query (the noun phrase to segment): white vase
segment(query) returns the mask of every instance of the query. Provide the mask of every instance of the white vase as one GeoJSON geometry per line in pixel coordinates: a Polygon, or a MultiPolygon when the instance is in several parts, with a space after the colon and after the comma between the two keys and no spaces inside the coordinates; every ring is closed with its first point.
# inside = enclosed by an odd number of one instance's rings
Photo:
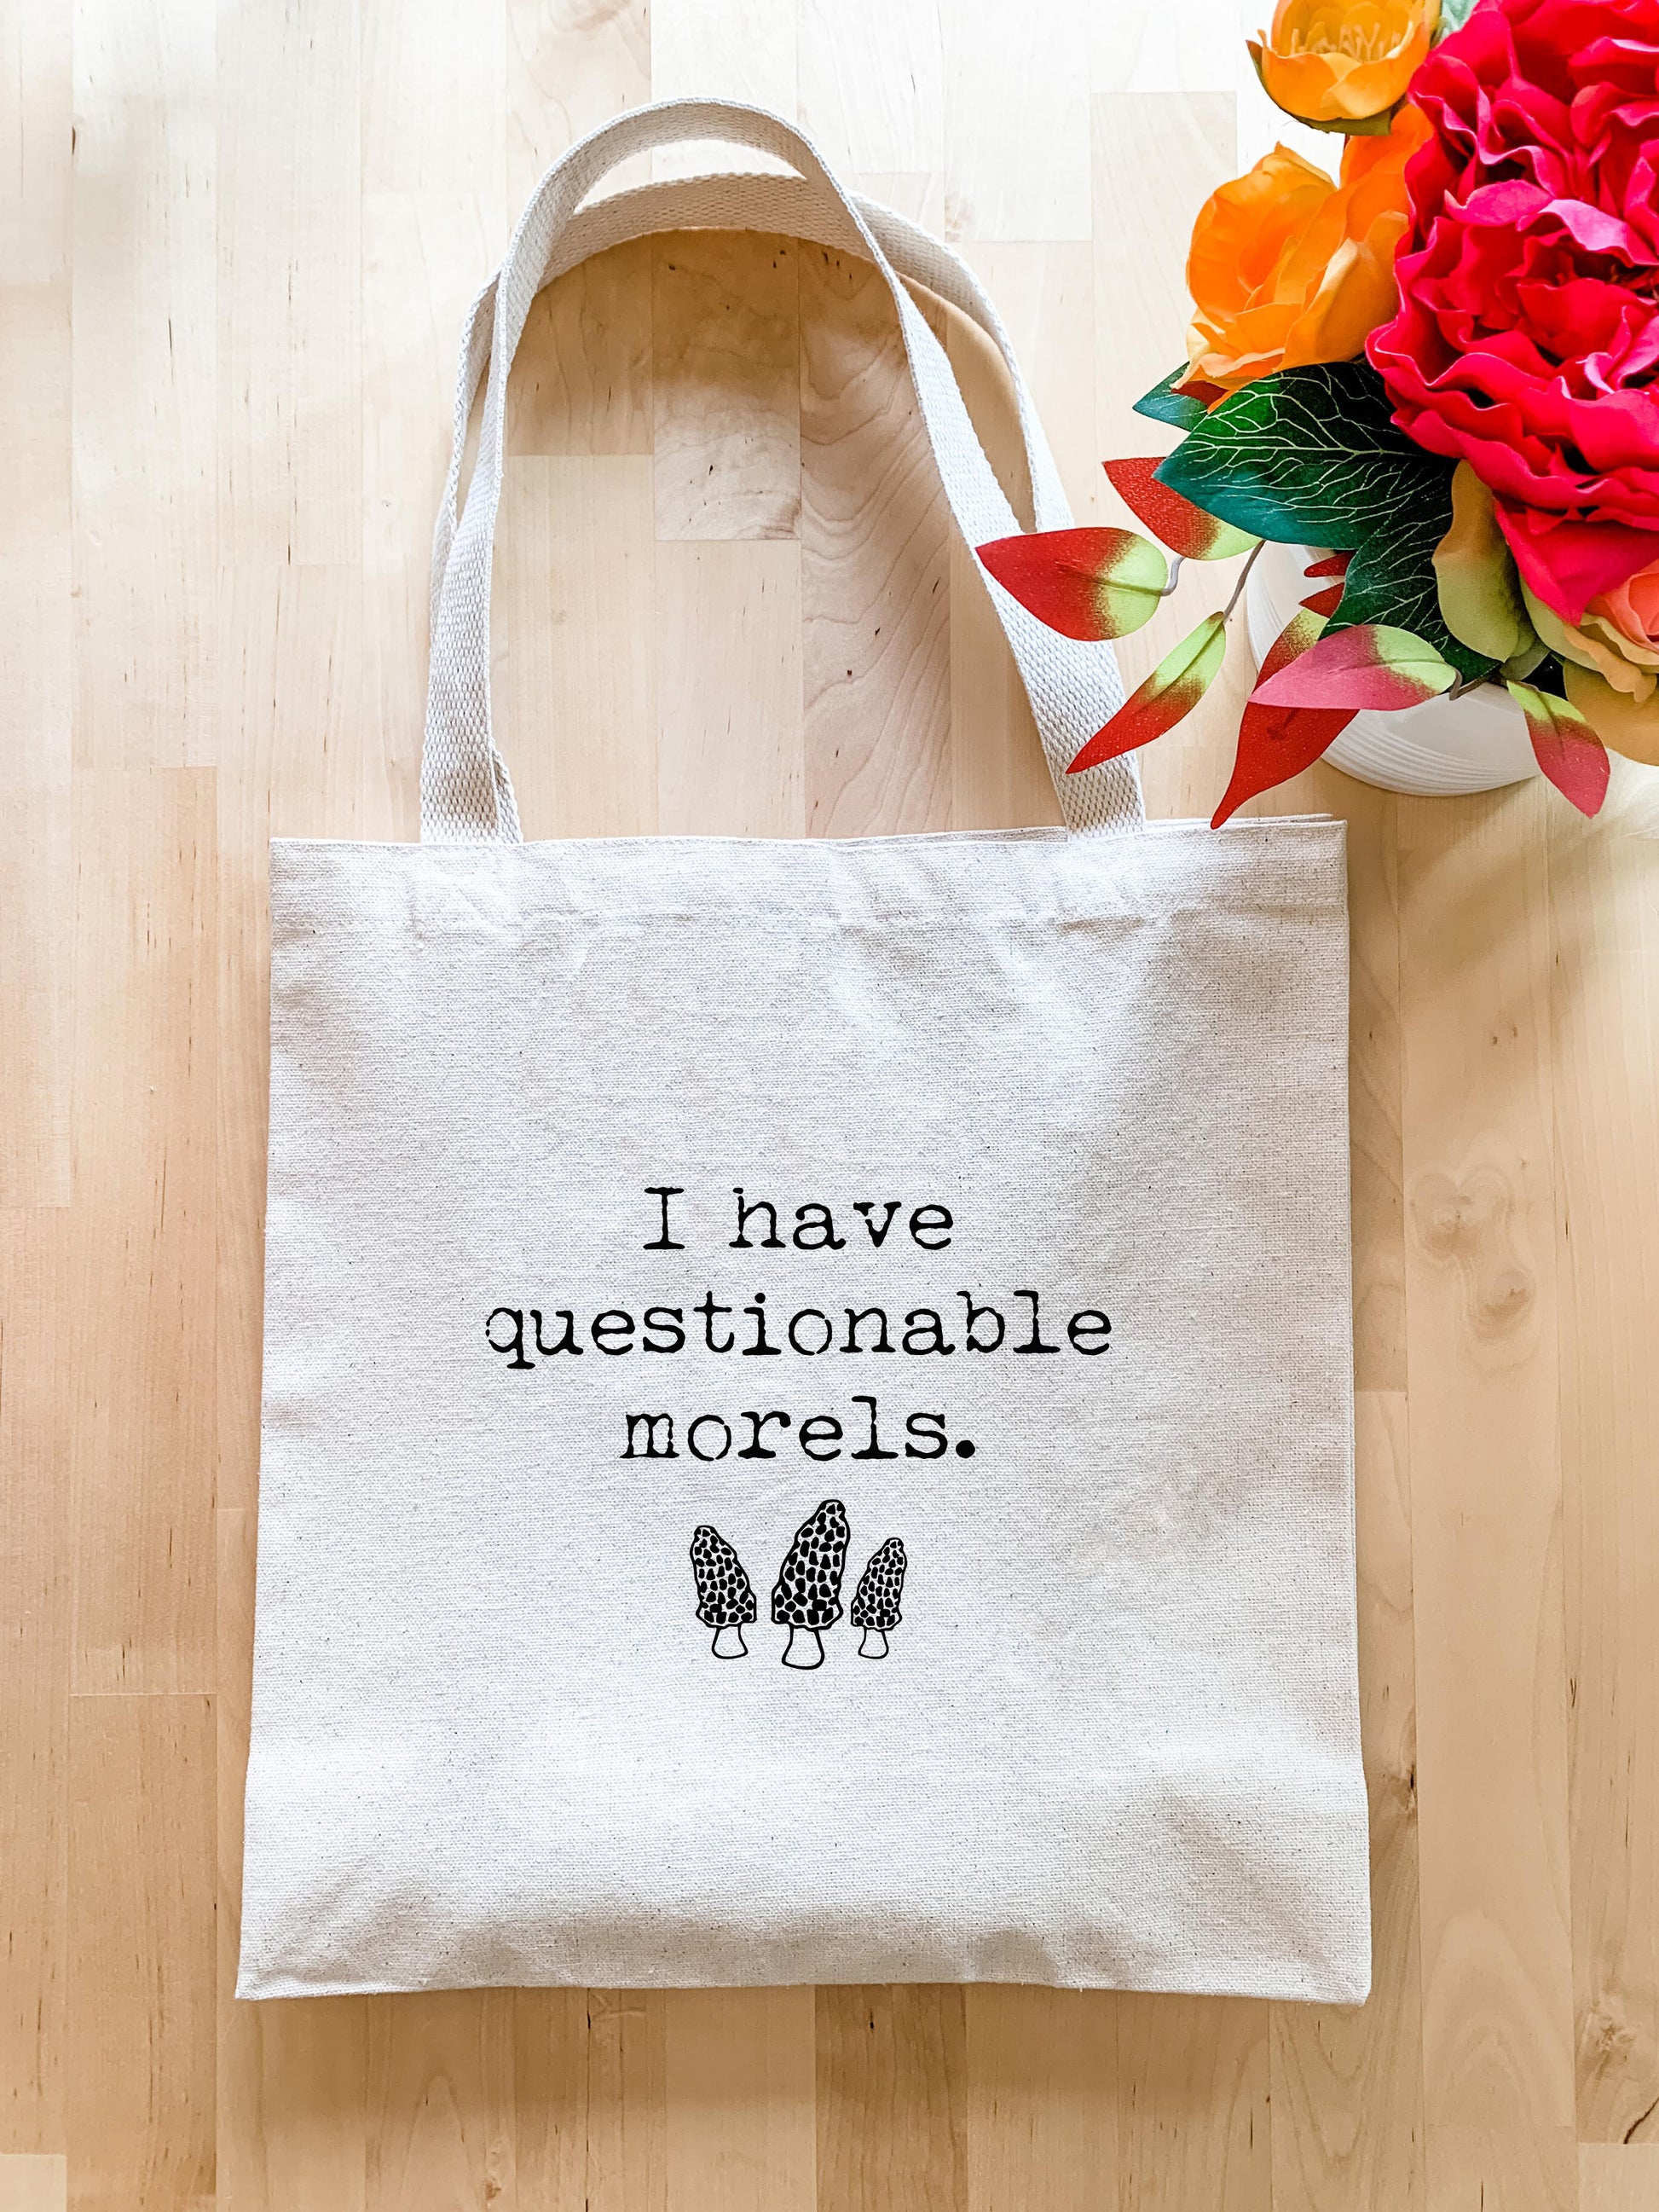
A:
{"type": "MultiPolygon", "coordinates": [[[[1455,699],[1437,698],[1401,713],[1359,712],[1323,755],[1328,762],[1354,777],[1391,791],[1431,795],[1468,793],[1505,786],[1538,773],[1523,717],[1504,690],[1485,684],[1455,699]]],[[[1305,568],[1322,556],[1314,550],[1268,542],[1255,562],[1246,590],[1246,605],[1250,640],[1258,665],[1302,600],[1334,580],[1304,578],[1305,568]]]]}

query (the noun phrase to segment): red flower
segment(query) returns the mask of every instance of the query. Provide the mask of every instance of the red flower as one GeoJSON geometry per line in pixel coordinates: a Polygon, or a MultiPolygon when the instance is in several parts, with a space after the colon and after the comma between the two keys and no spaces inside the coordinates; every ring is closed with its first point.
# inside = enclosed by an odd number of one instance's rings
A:
{"type": "Polygon", "coordinates": [[[1538,597],[1576,624],[1589,602],[1659,558],[1659,0],[1481,0],[1467,22],[1434,51],[1414,77],[1410,97],[1430,118],[1435,134],[1406,168],[1412,223],[1396,263],[1401,307],[1368,341],[1369,357],[1385,379],[1401,428],[1428,450],[1467,460],[1497,495],[1497,514],[1524,579],[1538,597]]]}

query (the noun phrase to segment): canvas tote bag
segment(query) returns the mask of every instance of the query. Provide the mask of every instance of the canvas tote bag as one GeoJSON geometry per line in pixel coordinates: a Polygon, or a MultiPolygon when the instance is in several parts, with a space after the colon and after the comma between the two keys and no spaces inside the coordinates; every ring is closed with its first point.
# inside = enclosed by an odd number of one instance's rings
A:
{"type": "Polygon", "coordinates": [[[988,332],[1014,374],[1038,527],[1069,520],[1056,473],[993,308],[959,260],[896,216],[843,191],[794,128],[752,109],[678,102],[625,116],[574,148],[540,185],[467,331],[435,567],[420,844],[278,841],[271,850],[271,1074],[263,1456],[240,1993],[249,1997],[539,1982],[628,1985],[980,1978],[1358,2001],[1369,1984],[1367,1834],[1356,1692],[1343,831],[1329,820],[1148,825],[1129,763],[1068,779],[1065,766],[1122,696],[1109,650],[1059,640],[991,587],[1062,795],[1065,830],[789,842],[705,836],[524,842],[489,720],[489,597],[508,370],[532,295],[550,277],[617,240],[675,226],[781,229],[868,258],[890,287],[924,422],[955,517],[970,544],[1018,528],[906,279],[951,301],[988,332]],[[796,175],[702,178],[583,203],[613,163],[670,140],[719,138],[782,157],[796,175]],[[457,514],[468,412],[488,369],[477,465],[457,514]]]}

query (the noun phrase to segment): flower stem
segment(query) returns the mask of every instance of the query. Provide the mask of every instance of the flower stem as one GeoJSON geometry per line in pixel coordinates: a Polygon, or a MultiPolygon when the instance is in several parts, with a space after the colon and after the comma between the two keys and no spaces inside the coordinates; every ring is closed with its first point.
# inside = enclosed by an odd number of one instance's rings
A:
{"type": "Polygon", "coordinates": [[[1246,558],[1238,577],[1234,589],[1222,613],[1223,622],[1230,618],[1245,588],[1251,569],[1262,550],[1266,540],[1260,540],[1246,558]]]}

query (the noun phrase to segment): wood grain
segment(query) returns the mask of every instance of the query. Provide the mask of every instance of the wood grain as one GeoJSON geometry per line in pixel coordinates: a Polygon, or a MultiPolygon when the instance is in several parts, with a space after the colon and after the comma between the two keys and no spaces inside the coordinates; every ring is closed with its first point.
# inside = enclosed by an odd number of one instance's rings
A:
{"type": "Polygon", "coordinates": [[[1478,800],[1401,808],[1401,1002],[1404,1028],[1407,1358],[1413,1477],[1425,2094],[1431,2203],[1456,2201],[1437,2176],[1437,2140],[1459,2174],[1483,2172],[1492,2143],[1528,2142],[1540,2173],[1569,2168],[1575,2119],[1566,1777],[1566,1716],[1549,1032],[1550,941],[1543,793],[1532,788],[1478,800]]]}
{"type": "MultiPolygon", "coordinates": [[[[1604,820],[1587,827],[1532,788],[1452,804],[1401,801],[1318,769],[1257,809],[1336,812],[1349,835],[1359,1613],[1373,1850],[1375,1989],[1358,2010],[1003,1988],[507,1992],[238,2006],[234,1998],[255,1549],[265,1091],[269,838],[415,834],[429,559],[461,317],[542,166],[598,120],[650,96],[712,88],[797,113],[854,182],[955,237],[1013,332],[1079,517],[1123,520],[1098,461],[1167,442],[1129,404],[1180,356],[1187,231],[1233,163],[1237,52],[1231,0],[1039,0],[1015,25],[985,0],[86,0],[0,17],[0,386],[9,462],[0,501],[0,2212],[1445,2212],[1659,2207],[1659,1489],[1652,1308],[1659,1286],[1659,778],[1620,768],[1604,820]]],[[[1056,799],[994,617],[931,477],[890,305],[862,265],[789,239],[642,240],[564,277],[532,311],[514,386],[495,610],[496,705],[530,835],[832,835],[1055,821],[1056,799]]],[[[1145,761],[1154,813],[1210,812],[1249,675],[1239,651],[1200,711],[1145,761]]],[[[1015,508],[1029,498],[1002,374],[981,336],[927,301],[1015,508]]],[[[1231,587],[1231,564],[1189,574],[1121,660],[1131,682],[1231,587]]],[[[614,184],[745,157],[714,148],[634,163],[614,184]]]]}

